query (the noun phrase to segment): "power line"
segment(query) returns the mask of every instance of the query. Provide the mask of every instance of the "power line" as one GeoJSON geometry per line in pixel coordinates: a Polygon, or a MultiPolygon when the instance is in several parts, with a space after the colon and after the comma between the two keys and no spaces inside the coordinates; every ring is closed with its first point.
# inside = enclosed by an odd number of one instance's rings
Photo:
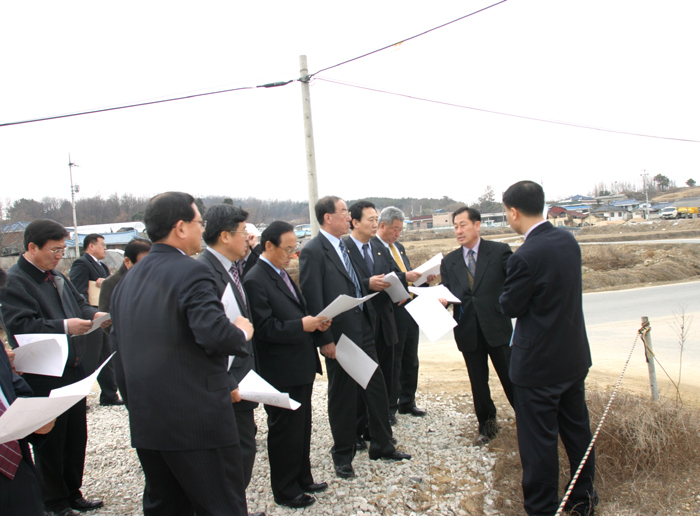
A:
{"type": "Polygon", "coordinates": [[[696,140],[661,136],[651,135],[603,128],[561,121],[552,120],[533,117],[468,106],[410,95],[383,90],[370,87],[352,84],[336,80],[319,77],[315,77],[315,80],[361,89],[374,92],[396,96],[453,107],[504,116],[540,122],[612,133],[658,139],[686,142],[695,143],[700,143],[700,140],[696,140]]]}
{"type": "Polygon", "coordinates": [[[447,26],[484,11],[498,5],[506,2],[508,0],[502,0],[498,2],[473,12],[443,24],[397,42],[348,60],[342,62],[322,69],[309,76],[312,77],[317,74],[343,65],[363,58],[390,48],[402,43],[406,42],[447,26]]]}

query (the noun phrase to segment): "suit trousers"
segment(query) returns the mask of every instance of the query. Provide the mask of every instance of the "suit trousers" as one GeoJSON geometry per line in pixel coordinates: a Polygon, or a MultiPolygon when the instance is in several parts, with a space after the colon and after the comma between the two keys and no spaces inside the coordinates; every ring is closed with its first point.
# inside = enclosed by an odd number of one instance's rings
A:
{"type": "MultiPolygon", "coordinates": [[[[517,421],[517,432],[523,473],[522,486],[526,513],[531,516],[554,515],[559,505],[558,486],[559,480],[558,435],[561,437],[569,459],[571,475],[575,472],[592,438],[589,417],[585,399],[585,375],[551,386],[531,388],[514,385],[515,410],[517,421]]],[[[570,496],[566,508],[571,509],[576,505],[583,514],[589,506],[597,505],[597,496],[593,487],[595,468],[595,456],[592,450],[570,496]]]]}
{"type": "MultiPolygon", "coordinates": [[[[395,346],[390,346],[386,344],[381,328],[375,335],[375,342],[378,364],[381,369],[384,380],[386,392],[390,400],[392,391],[393,383],[395,359],[394,352],[395,346]]],[[[357,389],[357,433],[358,437],[370,435],[368,431],[368,414],[366,405],[363,399],[362,389],[358,384],[357,389]]]]}
{"type": "Polygon", "coordinates": [[[479,424],[479,434],[489,437],[494,437],[498,430],[496,424],[497,410],[492,400],[489,385],[489,367],[488,362],[489,356],[511,406],[513,405],[513,387],[509,377],[509,371],[511,348],[507,345],[495,347],[490,346],[487,342],[477,321],[477,343],[475,351],[465,351],[463,354],[470,380],[475,411],[479,424]]]}
{"type": "Polygon", "coordinates": [[[404,309],[404,316],[397,323],[399,335],[399,339],[394,351],[394,367],[390,408],[391,413],[396,414],[398,407],[409,409],[415,405],[415,396],[417,388],[419,367],[418,350],[420,332],[417,323],[404,309]]]}
{"type": "MultiPolygon", "coordinates": [[[[325,362],[328,375],[328,415],[334,442],[331,452],[335,466],[350,464],[355,454],[357,401],[358,384],[342,368],[336,360],[326,358],[325,362]]],[[[388,398],[381,368],[377,367],[366,388],[360,391],[367,408],[369,429],[371,436],[370,453],[380,455],[386,455],[394,452],[395,448],[389,440],[393,435],[388,419],[388,398]]],[[[373,361],[378,362],[371,325],[367,316],[363,311],[362,324],[363,343],[356,343],[373,361]]]]}
{"type": "Polygon", "coordinates": [[[256,440],[257,428],[254,418],[254,408],[242,410],[234,410],[239,437],[241,457],[244,479],[246,489],[250,482],[255,461],[256,451],[256,440]]]}
{"type": "Polygon", "coordinates": [[[78,499],[82,496],[81,491],[87,436],[86,407],[86,399],[82,400],[58,417],[53,428],[46,436],[44,443],[34,449],[36,468],[44,504],[47,510],[57,512],[69,507],[69,502],[78,499]]]}
{"type": "MultiPolygon", "coordinates": [[[[95,371],[111,354],[111,345],[109,341],[109,337],[101,329],[86,336],[86,350],[82,362],[84,371],[88,375],[95,371]]],[[[101,390],[100,399],[101,403],[116,401],[119,397],[117,391],[117,385],[114,368],[113,358],[101,371],[97,378],[101,390]]]]}
{"type": "Polygon", "coordinates": [[[273,495],[276,500],[292,500],[304,492],[304,488],[314,483],[311,471],[310,458],[310,447],[312,420],[312,401],[313,383],[282,388],[288,392],[291,398],[301,403],[301,407],[294,411],[265,404],[265,409],[267,413],[268,435],[268,451],[270,466],[270,478],[273,495]]]}
{"type": "Polygon", "coordinates": [[[247,509],[240,448],[238,444],[228,447],[200,450],[168,451],[136,449],[146,478],[143,499],[143,516],[195,516],[237,516],[247,516],[247,509]]]}
{"type": "MultiPolygon", "coordinates": [[[[0,474],[0,514],[3,516],[45,516],[41,493],[38,481],[36,477],[34,467],[24,458],[20,463],[14,479],[11,480],[3,474],[0,474]]],[[[26,444],[21,442],[20,444],[22,451],[24,457],[28,457],[30,453],[26,444]]]]}

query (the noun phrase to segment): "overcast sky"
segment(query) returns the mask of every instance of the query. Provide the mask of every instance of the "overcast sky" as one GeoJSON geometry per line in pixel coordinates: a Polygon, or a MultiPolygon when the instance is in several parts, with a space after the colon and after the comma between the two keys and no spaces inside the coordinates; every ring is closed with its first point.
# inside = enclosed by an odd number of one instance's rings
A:
{"type": "MultiPolygon", "coordinates": [[[[310,86],[320,195],[333,194],[349,199],[371,196],[451,197],[464,202],[475,200],[489,184],[499,193],[519,179],[542,181],[549,199],[589,192],[598,181],[641,181],[640,173],[664,174],[681,185],[690,177],[700,182],[700,143],[639,137],[550,124],[409,99],[326,82],[322,78],[459,105],[609,129],[700,141],[700,76],[698,69],[700,1],[590,0],[512,0],[399,46],[319,74],[310,86]]],[[[89,2],[3,2],[0,11],[0,124],[9,122],[195,93],[299,78],[299,54],[308,55],[310,73],[393,43],[489,5],[494,1],[358,1],[347,3],[323,1],[211,2],[89,2]]],[[[68,153],[79,166],[73,172],[82,196],[118,194],[152,195],[167,190],[183,190],[198,196],[218,195],[305,200],[308,196],[300,83],[295,82],[281,88],[238,91],[189,100],[0,128],[1,199],[70,197],[68,153]]]]}

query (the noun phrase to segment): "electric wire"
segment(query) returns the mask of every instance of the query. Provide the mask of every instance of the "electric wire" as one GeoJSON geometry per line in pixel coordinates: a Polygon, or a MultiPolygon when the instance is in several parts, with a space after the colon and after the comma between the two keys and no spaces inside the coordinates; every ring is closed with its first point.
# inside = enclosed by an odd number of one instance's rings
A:
{"type": "Polygon", "coordinates": [[[694,143],[700,143],[700,140],[689,139],[661,136],[617,130],[567,122],[540,118],[503,112],[431,99],[369,87],[349,83],[333,79],[321,77],[315,77],[315,80],[361,89],[378,93],[386,94],[431,103],[492,114],[540,122],[612,133],[626,135],[657,139],[694,143]]]}
{"type": "Polygon", "coordinates": [[[338,67],[374,54],[419,37],[457,22],[489,9],[505,2],[508,0],[502,0],[493,4],[473,12],[420,33],[402,40],[356,57],[322,69],[308,76],[309,77],[334,68],[338,67]]]}

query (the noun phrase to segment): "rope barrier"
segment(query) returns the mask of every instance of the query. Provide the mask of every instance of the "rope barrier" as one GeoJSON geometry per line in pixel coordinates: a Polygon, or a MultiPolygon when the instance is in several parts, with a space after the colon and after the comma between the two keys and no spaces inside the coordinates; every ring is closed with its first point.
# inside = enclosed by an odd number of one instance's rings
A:
{"type": "Polygon", "coordinates": [[[647,333],[652,329],[647,321],[639,330],[635,338],[631,349],[620,376],[610,398],[599,423],[588,447],[575,473],[570,482],[566,492],[560,504],[555,516],[561,515],[577,480],[591,452],[611,406],[615,398],[635,348],[637,341],[641,335],[643,342],[647,333]]]}

